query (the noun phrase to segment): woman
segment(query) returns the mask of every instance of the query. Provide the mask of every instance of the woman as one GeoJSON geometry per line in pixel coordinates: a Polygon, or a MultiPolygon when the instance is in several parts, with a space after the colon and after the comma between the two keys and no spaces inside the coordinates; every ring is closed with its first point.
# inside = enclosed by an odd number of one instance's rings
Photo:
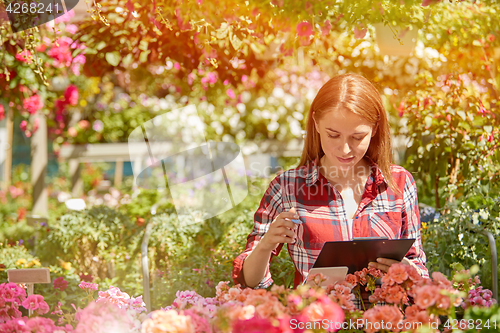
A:
{"type": "MultiPolygon", "coordinates": [[[[425,266],[426,256],[422,249],[416,185],[411,174],[401,166],[391,165],[392,153],[390,141],[390,132],[385,109],[379,94],[375,87],[364,77],[352,74],[343,74],[331,79],[320,89],[311,106],[307,122],[307,133],[299,167],[284,172],[273,179],[263,197],[254,219],[254,229],[248,237],[246,248],[233,262],[233,281],[247,287],[265,288],[271,285],[273,281],[268,267],[272,256],[277,256],[286,242],[295,267],[294,288],[304,280],[318,255],[324,242],[350,240],[354,237],[368,237],[385,236],[390,239],[416,238],[414,243],[402,262],[415,267],[423,277],[429,277],[425,266]],[[299,224],[293,223],[294,218],[300,220],[299,224]]],[[[386,272],[395,260],[380,258],[368,265],[386,272]]]]}

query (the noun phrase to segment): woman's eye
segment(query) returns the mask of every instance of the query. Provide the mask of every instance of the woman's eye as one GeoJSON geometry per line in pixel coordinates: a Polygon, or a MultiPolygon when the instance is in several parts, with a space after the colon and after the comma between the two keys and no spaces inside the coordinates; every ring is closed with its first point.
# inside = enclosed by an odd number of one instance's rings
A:
{"type": "Polygon", "coordinates": [[[329,138],[337,138],[340,136],[336,136],[328,135],[329,138]]]}
{"type": "Polygon", "coordinates": [[[364,138],[360,137],[362,138],[352,138],[355,140],[360,141],[364,138]]]}

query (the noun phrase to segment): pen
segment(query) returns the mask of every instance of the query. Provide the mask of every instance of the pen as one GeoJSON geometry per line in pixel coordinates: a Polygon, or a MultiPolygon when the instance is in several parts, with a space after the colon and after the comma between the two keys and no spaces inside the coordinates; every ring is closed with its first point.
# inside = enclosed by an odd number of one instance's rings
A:
{"type": "Polygon", "coordinates": [[[292,219],[290,220],[296,224],[300,224],[303,222],[299,219],[292,219]]]}

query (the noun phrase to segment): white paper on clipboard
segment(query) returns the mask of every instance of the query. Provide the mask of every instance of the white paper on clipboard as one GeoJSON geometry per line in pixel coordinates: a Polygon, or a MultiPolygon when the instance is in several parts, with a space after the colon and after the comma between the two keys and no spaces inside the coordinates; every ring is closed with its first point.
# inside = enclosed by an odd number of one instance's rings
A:
{"type": "Polygon", "coordinates": [[[319,285],[324,288],[328,287],[327,286],[336,282],[345,280],[348,270],[348,266],[341,266],[339,267],[330,267],[312,268],[309,272],[308,276],[302,284],[307,284],[314,285],[314,282],[309,280],[309,278],[316,274],[321,273],[328,279],[324,281],[319,285]]]}

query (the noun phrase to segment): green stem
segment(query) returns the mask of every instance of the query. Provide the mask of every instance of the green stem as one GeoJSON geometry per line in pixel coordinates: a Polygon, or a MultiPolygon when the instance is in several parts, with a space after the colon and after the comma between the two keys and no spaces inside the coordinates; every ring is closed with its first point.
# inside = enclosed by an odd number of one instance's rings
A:
{"type": "Polygon", "coordinates": [[[361,286],[357,291],[358,297],[362,305],[363,309],[363,311],[367,311],[366,310],[364,303],[364,302],[361,295],[360,290],[361,286]]]}

